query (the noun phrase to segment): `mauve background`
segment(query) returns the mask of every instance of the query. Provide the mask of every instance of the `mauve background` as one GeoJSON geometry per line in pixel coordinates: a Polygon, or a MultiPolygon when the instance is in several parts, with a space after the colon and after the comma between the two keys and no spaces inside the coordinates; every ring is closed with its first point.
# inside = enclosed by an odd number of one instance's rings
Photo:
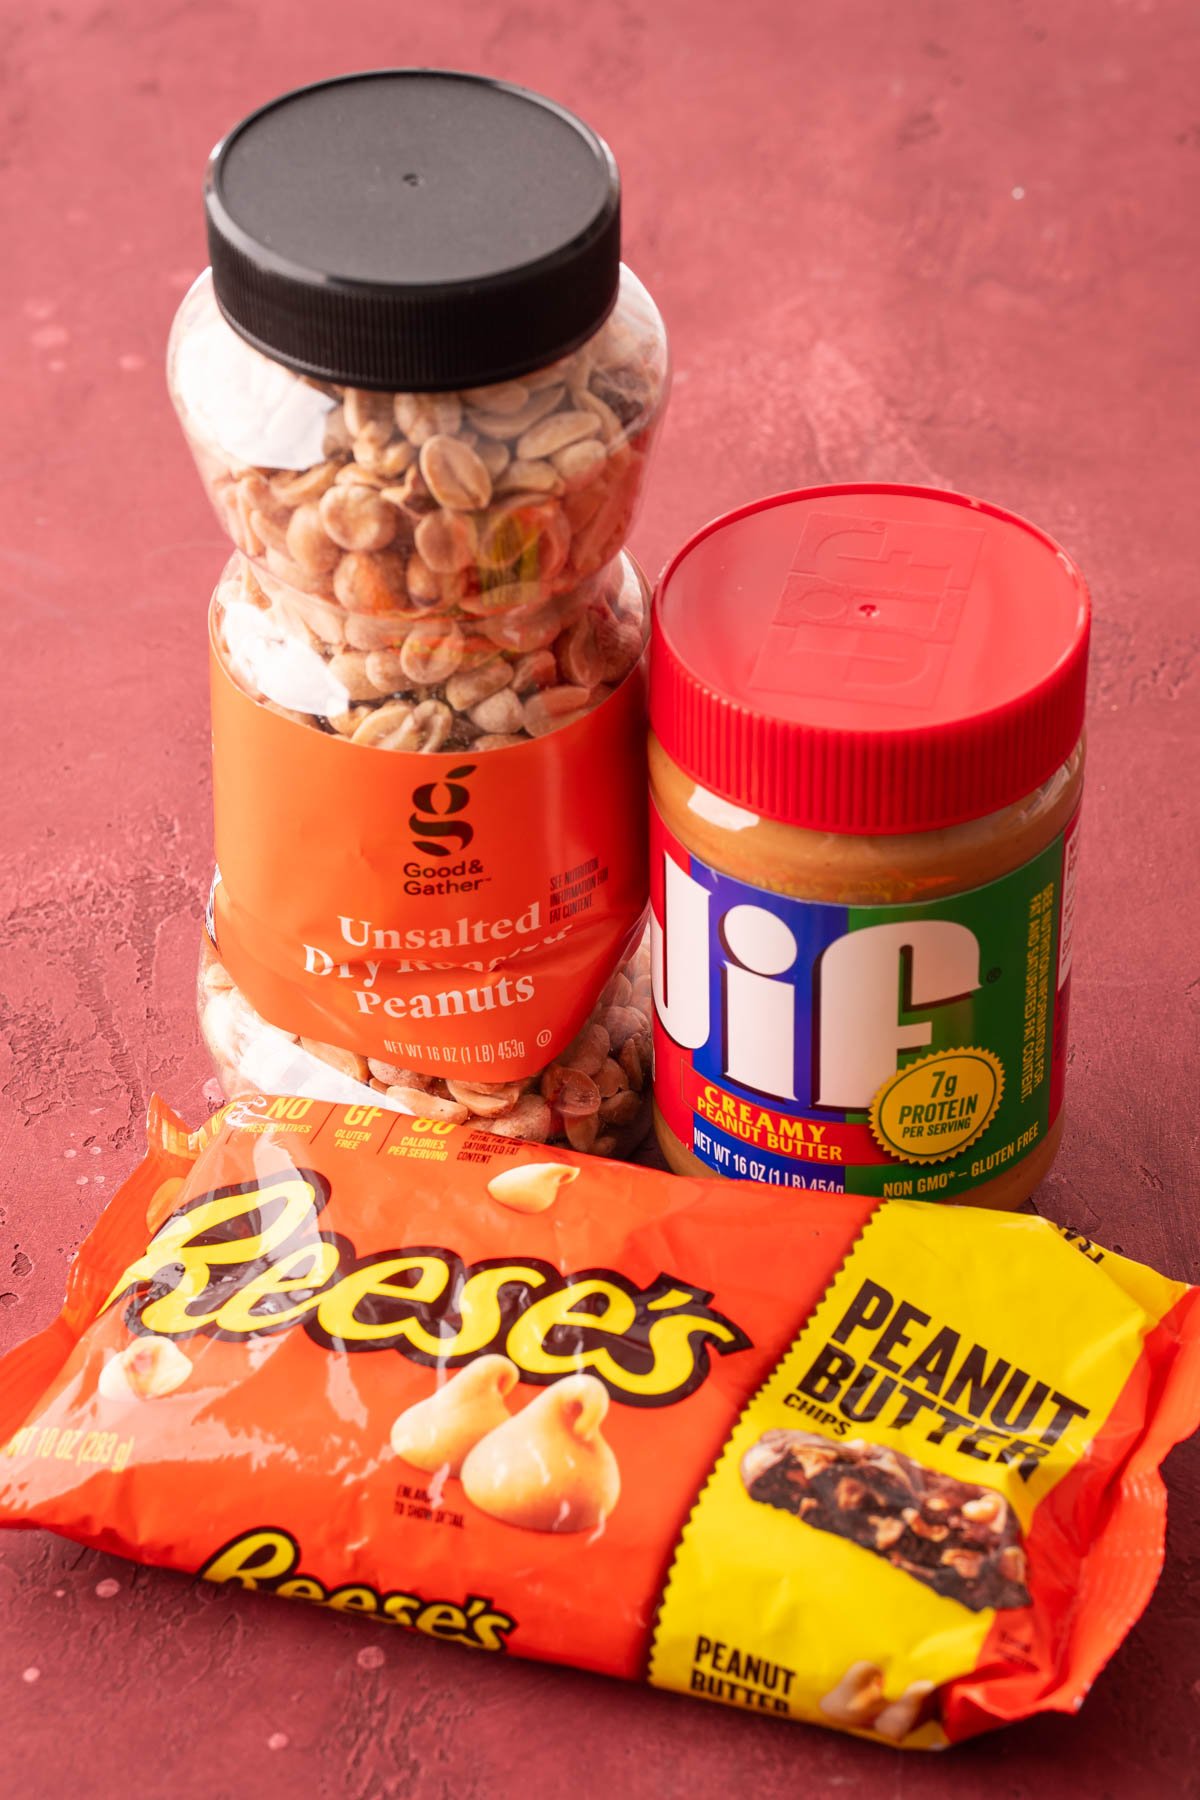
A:
{"type": "MultiPolygon", "coordinates": [[[[674,402],[636,546],[652,573],[681,537],[720,509],[796,483],[866,477],[941,482],[985,494],[1044,523],[1082,562],[1097,601],[1090,766],[1066,1144],[1038,1205],[1179,1277],[1200,1278],[1195,1196],[1196,782],[1196,195],[1200,166],[1198,15],[1190,0],[906,0],[696,0],[355,5],[276,0],[31,6],[2,5],[0,479],[3,483],[0,752],[0,1347],[51,1319],[73,1250],[138,1152],[145,1098],[155,1087],[196,1118],[207,1073],[192,1015],[192,973],[210,857],[204,606],[224,553],[165,400],[161,355],[173,309],[204,257],[199,180],[220,132],[274,92],[335,72],[392,63],[468,66],[540,88],[584,113],[613,143],[626,181],[627,256],[663,307],[677,357],[674,402]]],[[[567,1672],[479,1657],[309,1610],[135,1568],[38,1534],[0,1543],[0,1793],[222,1799],[294,1787],[320,1797],[687,1794],[1176,1796],[1199,1790],[1200,1443],[1173,1455],[1166,1571],[1151,1606],[1077,1720],[1042,1720],[941,1759],[917,1759],[567,1672]]]]}

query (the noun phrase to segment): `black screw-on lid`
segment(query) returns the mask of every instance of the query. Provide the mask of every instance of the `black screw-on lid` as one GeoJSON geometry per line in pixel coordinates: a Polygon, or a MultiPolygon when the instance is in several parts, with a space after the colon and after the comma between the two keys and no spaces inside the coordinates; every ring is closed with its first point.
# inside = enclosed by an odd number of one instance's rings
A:
{"type": "Polygon", "coordinates": [[[620,187],[615,163],[604,141],[565,109],[534,93],[483,77],[444,71],[395,69],[341,77],[286,94],[238,124],[212,153],[206,185],[208,236],[216,298],[228,322],[257,349],[303,373],[347,385],[401,391],[438,390],[497,382],[552,362],[593,334],[615,304],[619,277],[620,187]]]}

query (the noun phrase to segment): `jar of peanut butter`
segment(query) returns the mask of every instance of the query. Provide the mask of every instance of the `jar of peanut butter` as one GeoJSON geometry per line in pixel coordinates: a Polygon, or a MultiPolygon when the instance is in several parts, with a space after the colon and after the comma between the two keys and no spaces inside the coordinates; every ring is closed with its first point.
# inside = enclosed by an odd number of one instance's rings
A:
{"type": "Polygon", "coordinates": [[[655,600],[651,686],[652,944],[658,1136],[673,1170],[828,1190],[1018,1207],[1049,1169],[1060,1141],[1081,795],[1089,600],[1080,572],[1048,536],[1002,509],[945,491],[860,485],[811,489],[766,499],[709,524],[668,565],[655,600]]]}

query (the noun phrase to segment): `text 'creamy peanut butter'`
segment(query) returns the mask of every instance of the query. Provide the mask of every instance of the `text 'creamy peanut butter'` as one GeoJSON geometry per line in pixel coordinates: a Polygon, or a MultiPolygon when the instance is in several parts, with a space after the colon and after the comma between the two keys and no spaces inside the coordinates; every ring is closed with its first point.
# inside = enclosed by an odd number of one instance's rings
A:
{"type": "Polygon", "coordinates": [[[916,488],[849,486],[786,493],[717,520],[686,545],[665,573],[656,599],[651,694],[651,876],[657,1132],[672,1168],[789,1186],[1016,1207],[1049,1169],[1060,1138],[1076,883],[1089,602],[1081,574],[1051,539],[1013,515],[960,495],[916,488]]]}

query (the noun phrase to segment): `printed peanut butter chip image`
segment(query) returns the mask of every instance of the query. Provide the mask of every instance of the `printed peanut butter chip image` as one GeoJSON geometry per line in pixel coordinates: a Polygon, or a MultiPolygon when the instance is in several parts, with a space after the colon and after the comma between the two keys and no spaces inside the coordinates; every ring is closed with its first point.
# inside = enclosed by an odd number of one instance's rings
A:
{"type": "Polygon", "coordinates": [[[452,1476],[459,1476],[465,1457],[483,1436],[510,1420],[506,1399],[516,1386],[519,1376],[516,1366],[507,1357],[489,1353],[466,1366],[429,1397],[406,1410],[396,1419],[391,1432],[391,1447],[403,1460],[431,1474],[444,1469],[452,1476]]]}
{"type": "Polygon", "coordinates": [[[483,1511],[505,1523],[533,1531],[576,1532],[596,1529],[615,1508],[620,1494],[620,1476],[616,1459],[601,1430],[609,1405],[608,1391],[596,1377],[585,1374],[564,1377],[481,1441],[468,1455],[461,1473],[466,1496],[483,1511]]]}
{"type": "Polygon", "coordinates": [[[767,1432],[742,1458],[742,1476],[750,1498],[795,1514],[808,1525],[850,1540],[971,1611],[1020,1607],[1029,1604],[1019,1526],[1001,1494],[919,1466],[895,1449],[857,1439],[840,1443],[814,1434],[781,1429],[767,1432]]]}
{"type": "Polygon", "coordinates": [[[145,1399],[164,1396],[181,1387],[192,1373],[193,1364],[177,1344],[166,1338],[149,1336],[138,1339],[107,1361],[99,1376],[98,1391],[103,1398],[113,1400],[145,1399]]]}
{"type": "Polygon", "coordinates": [[[912,1682],[898,1697],[889,1701],[886,1697],[883,1671],[870,1661],[860,1660],[851,1664],[835,1687],[819,1701],[820,1712],[831,1724],[846,1729],[868,1729],[894,1743],[902,1742],[913,1730],[934,1684],[927,1681],[912,1682]]]}
{"type": "Polygon", "coordinates": [[[529,1214],[541,1213],[553,1206],[561,1188],[573,1182],[579,1175],[579,1168],[559,1163],[532,1163],[505,1170],[487,1182],[487,1191],[496,1201],[514,1211],[529,1214]]]}

